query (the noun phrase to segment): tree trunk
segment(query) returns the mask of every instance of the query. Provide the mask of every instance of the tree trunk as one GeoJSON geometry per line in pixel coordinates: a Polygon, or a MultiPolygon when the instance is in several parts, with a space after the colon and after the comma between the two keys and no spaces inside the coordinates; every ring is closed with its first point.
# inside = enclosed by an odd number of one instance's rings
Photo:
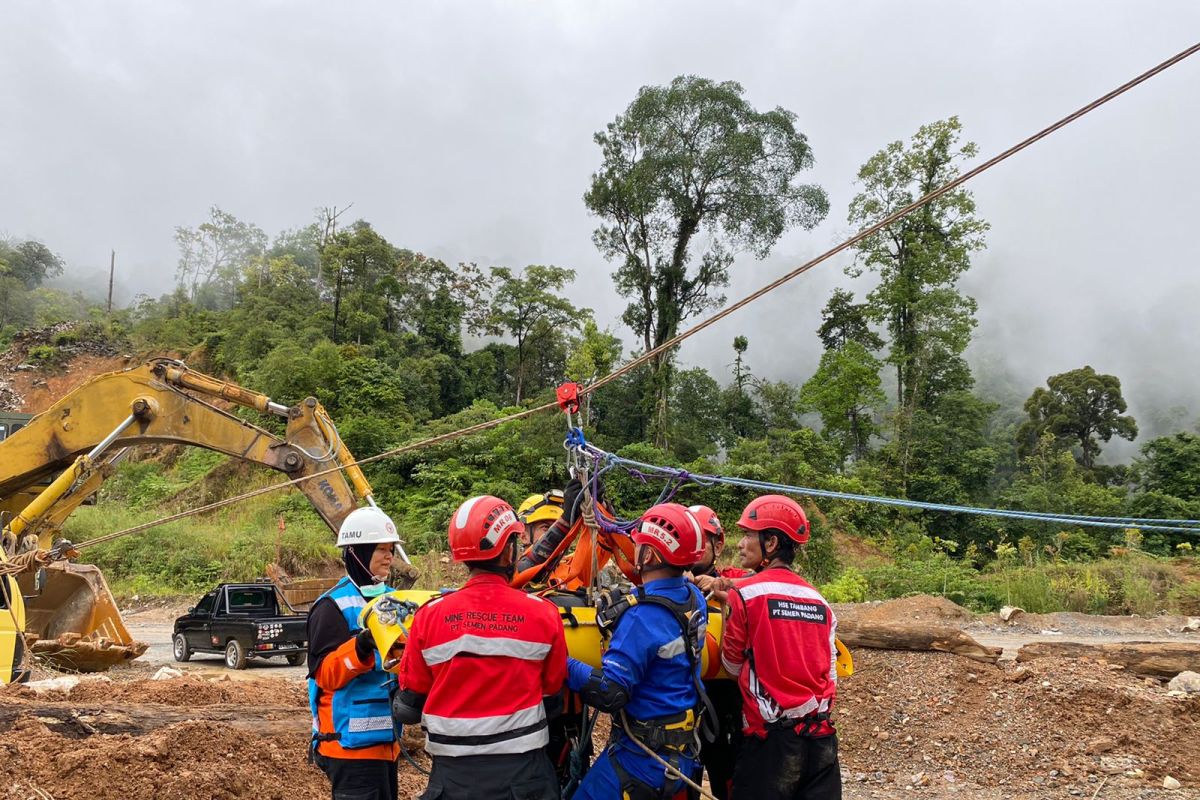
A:
{"type": "Polygon", "coordinates": [[[342,274],[339,267],[336,277],[333,314],[333,325],[331,338],[332,342],[336,344],[338,340],[338,328],[342,287],[342,274]]]}
{"type": "Polygon", "coordinates": [[[311,717],[305,709],[289,706],[255,707],[251,716],[246,706],[212,706],[183,709],[151,704],[111,704],[104,707],[80,707],[69,704],[20,699],[6,701],[0,708],[0,731],[7,731],[21,718],[35,718],[51,730],[59,732],[67,738],[77,739],[96,734],[120,734],[141,735],[170,724],[198,720],[220,722],[245,730],[250,735],[311,729],[311,717]]]}
{"type": "Polygon", "coordinates": [[[1002,653],[1002,648],[985,646],[957,628],[943,625],[892,623],[866,623],[851,621],[840,621],[837,628],[838,638],[849,648],[946,652],[989,664],[995,664],[1002,653]]]}
{"type": "Polygon", "coordinates": [[[517,359],[515,404],[519,406],[522,400],[523,388],[523,381],[525,364],[524,351],[524,341],[522,337],[517,337],[517,359]]]}
{"type": "Polygon", "coordinates": [[[1149,642],[1093,643],[1061,642],[1033,642],[1021,647],[1017,655],[1017,662],[1025,662],[1047,657],[1084,658],[1120,665],[1133,674],[1165,679],[1169,679],[1184,671],[1200,671],[1200,642],[1149,642]]]}

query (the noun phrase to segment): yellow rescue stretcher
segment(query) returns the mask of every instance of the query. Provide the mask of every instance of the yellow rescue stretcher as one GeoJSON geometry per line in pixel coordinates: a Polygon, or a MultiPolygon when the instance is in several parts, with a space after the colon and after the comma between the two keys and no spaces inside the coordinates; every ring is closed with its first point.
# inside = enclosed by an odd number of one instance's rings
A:
{"type": "MultiPolygon", "coordinates": [[[[413,589],[392,592],[370,601],[360,616],[360,624],[370,630],[380,653],[384,655],[385,662],[393,666],[398,657],[392,650],[405,644],[413,611],[444,592],[413,589]]],[[[577,594],[552,594],[545,597],[560,607],[567,647],[571,656],[594,667],[599,667],[604,646],[596,618],[596,609],[587,605],[577,594]]],[[[719,649],[723,618],[719,610],[710,607],[705,646],[702,656],[702,675],[705,680],[730,678],[721,665],[719,649]]],[[[840,640],[835,640],[837,651],[837,672],[839,678],[849,677],[854,671],[852,655],[840,640]]]]}

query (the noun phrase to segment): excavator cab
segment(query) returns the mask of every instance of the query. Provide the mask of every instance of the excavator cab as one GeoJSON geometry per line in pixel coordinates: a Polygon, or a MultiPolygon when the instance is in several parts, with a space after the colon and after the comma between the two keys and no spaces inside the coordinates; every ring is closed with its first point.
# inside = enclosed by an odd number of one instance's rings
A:
{"type": "Polygon", "coordinates": [[[100,671],[145,652],[146,644],[135,642],[124,624],[112,594],[99,568],[74,562],[70,544],[59,540],[62,523],[80,505],[92,497],[132,446],[144,444],[181,444],[203,447],[280,471],[296,483],[331,530],[363,500],[372,504],[371,489],[321,405],[311,397],[289,408],[267,397],[191,370],[180,362],[162,359],[131,369],[97,376],[70,392],[43,413],[19,424],[0,441],[0,518],[3,522],[3,554],[0,558],[0,580],[6,588],[0,609],[0,684],[20,677],[25,651],[56,666],[80,672],[100,671]],[[288,420],[283,438],[224,410],[226,405],[241,405],[288,420]]]}

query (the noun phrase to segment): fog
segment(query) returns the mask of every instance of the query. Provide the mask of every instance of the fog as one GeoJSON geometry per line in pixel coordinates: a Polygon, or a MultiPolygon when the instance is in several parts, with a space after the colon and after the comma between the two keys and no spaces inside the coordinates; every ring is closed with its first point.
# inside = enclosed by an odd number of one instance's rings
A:
{"type": "MultiPolygon", "coordinates": [[[[394,243],[454,261],[500,264],[553,263],[579,271],[572,294],[616,328],[623,305],[589,236],[595,225],[580,200],[600,156],[591,136],[625,108],[640,87],[686,73],[742,82],[752,104],[792,109],[813,147],[817,166],[805,177],[828,190],[832,212],[816,230],[789,232],[765,261],[739,257],[728,296],[738,297],[846,237],[855,172],[874,151],[929,121],[957,114],[985,158],[1192,43],[1200,31],[1200,6],[1190,3],[734,3],[694,2],[325,4],[295,2],[127,3],[9,2],[0,7],[0,234],[43,240],[63,256],[80,286],[100,282],[115,248],[121,297],[169,291],[175,267],[174,226],[199,224],[214,204],[273,233],[311,221],[315,207],[348,204],[394,243]]],[[[1200,409],[1197,253],[1200,66],[1198,55],[970,183],[991,233],[962,286],[979,300],[979,327],[971,355],[982,385],[1021,399],[1050,374],[1086,365],[1121,376],[1144,435],[1193,425],[1200,409]]],[[[803,380],[816,365],[819,311],[834,285],[870,286],[844,277],[845,260],[828,263],[687,343],[683,360],[725,371],[735,334],[750,336],[749,364],[761,378],[803,380]]]]}

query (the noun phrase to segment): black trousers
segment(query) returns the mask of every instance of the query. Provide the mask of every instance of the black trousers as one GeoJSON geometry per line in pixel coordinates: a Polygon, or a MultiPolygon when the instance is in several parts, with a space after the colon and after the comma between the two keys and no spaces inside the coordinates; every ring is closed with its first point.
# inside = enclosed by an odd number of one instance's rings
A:
{"type": "Polygon", "coordinates": [[[421,800],[559,800],[559,787],[555,771],[543,748],[518,754],[453,757],[435,756],[427,789],[421,796],[421,800]]]}
{"type": "Polygon", "coordinates": [[[332,758],[316,755],[316,763],[330,778],[332,789],[332,800],[398,800],[397,765],[394,761],[371,759],[350,759],[332,758]]]}
{"type": "Polygon", "coordinates": [[[810,737],[800,736],[793,730],[770,731],[765,739],[750,735],[744,738],[733,780],[733,799],[738,800],[840,800],[842,796],[841,779],[836,736],[810,737]]]}
{"type": "MultiPolygon", "coordinates": [[[[739,685],[734,680],[716,680],[704,682],[705,690],[716,712],[717,736],[712,743],[701,741],[700,759],[707,772],[712,794],[719,800],[729,800],[735,765],[742,738],[742,698],[739,685]]],[[[700,796],[690,788],[687,794],[694,800],[700,796]]]]}

